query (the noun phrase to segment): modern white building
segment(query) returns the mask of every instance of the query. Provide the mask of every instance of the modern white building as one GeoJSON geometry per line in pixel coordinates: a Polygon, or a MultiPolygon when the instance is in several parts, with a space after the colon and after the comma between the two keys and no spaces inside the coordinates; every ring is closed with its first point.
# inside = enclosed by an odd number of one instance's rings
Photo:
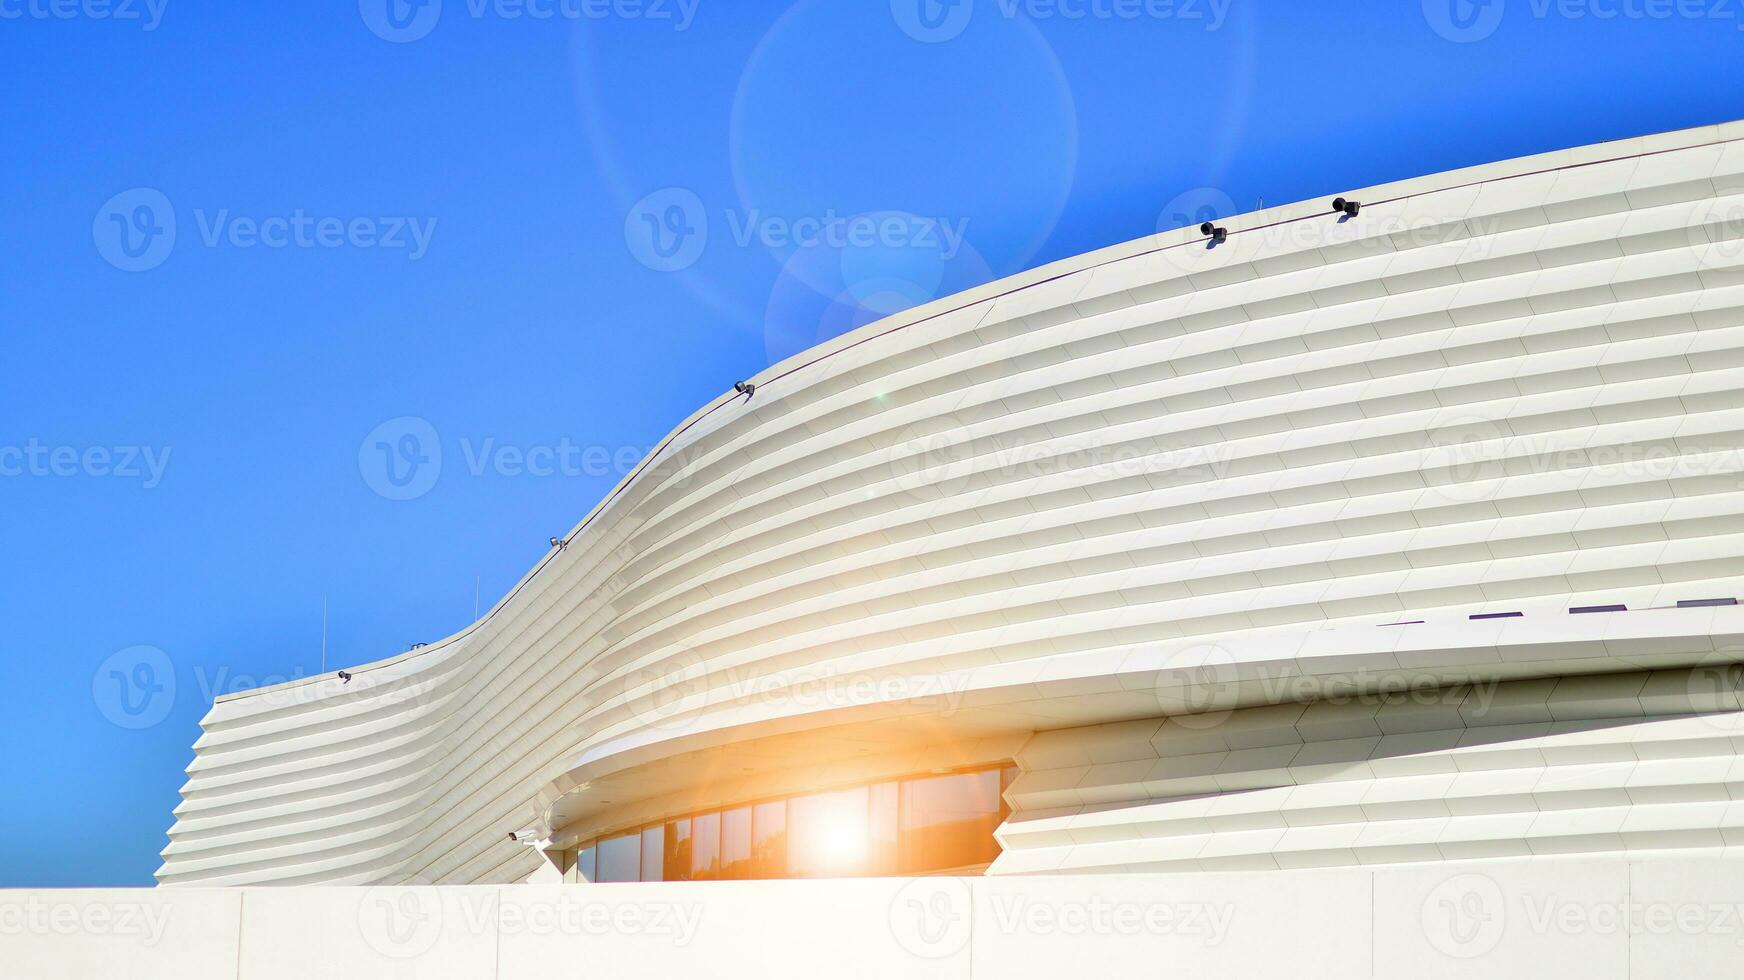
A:
{"type": "Polygon", "coordinates": [[[1225,218],[1072,258],[877,322],[773,367],[693,414],[481,620],[448,639],[354,671],[220,698],[205,721],[158,879],[173,886],[475,884],[784,877],[1262,871],[1330,869],[1585,855],[1609,868],[1642,856],[1722,857],[1744,844],[1744,608],[1744,140],[1741,123],[1591,146],[1346,192],[1347,212],[1326,198],[1225,218]]]}

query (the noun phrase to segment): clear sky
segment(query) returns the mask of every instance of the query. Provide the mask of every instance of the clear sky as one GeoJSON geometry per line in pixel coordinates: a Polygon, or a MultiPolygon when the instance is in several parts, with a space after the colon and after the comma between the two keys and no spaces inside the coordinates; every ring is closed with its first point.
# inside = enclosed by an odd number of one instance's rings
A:
{"type": "Polygon", "coordinates": [[[457,630],[504,593],[649,447],[695,408],[771,362],[881,314],[1055,259],[1199,220],[1202,209],[1241,211],[1522,154],[1744,117],[1744,0],[1420,0],[1309,3],[1294,0],[463,0],[222,3],[187,0],[0,0],[0,660],[8,696],[0,717],[0,885],[149,885],[202,716],[215,694],[320,671],[325,600],[329,667],[380,659],[457,630]]]}

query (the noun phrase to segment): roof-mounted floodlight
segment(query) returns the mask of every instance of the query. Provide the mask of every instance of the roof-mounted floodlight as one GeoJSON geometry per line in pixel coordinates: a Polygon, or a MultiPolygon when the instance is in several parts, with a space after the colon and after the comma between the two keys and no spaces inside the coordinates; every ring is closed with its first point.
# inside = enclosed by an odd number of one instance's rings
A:
{"type": "Polygon", "coordinates": [[[554,536],[549,539],[550,546],[555,549],[561,551],[566,549],[568,541],[559,537],[554,536]]]}
{"type": "Polygon", "coordinates": [[[749,398],[754,394],[755,385],[745,381],[735,382],[734,389],[737,393],[742,394],[749,398]]]}
{"type": "Polygon", "coordinates": [[[349,683],[353,675],[347,671],[339,670],[336,674],[343,683],[349,683]]]}
{"type": "Polygon", "coordinates": [[[1200,227],[1200,233],[1216,242],[1222,242],[1227,238],[1228,232],[1226,228],[1216,226],[1210,221],[1203,223],[1200,227]]]}
{"type": "Polygon", "coordinates": [[[1361,206],[1359,202],[1340,197],[1333,202],[1333,208],[1335,212],[1344,214],[1345,216],[1352,217],[1358,216],[1361,206]]]}

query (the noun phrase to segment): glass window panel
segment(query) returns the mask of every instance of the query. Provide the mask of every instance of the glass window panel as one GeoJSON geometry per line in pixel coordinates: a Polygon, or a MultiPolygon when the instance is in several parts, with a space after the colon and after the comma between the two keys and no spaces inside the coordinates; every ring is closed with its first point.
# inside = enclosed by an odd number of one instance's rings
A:
{"type": "Polygon", "coordinates": [[[1000,770],[984,771],[905,780],[902,789],[901,823],[903,839],[902,872],[941,870],[988,863],[998,856],[998,847],[993,835],[1000,817],[1000,770]]]}
{"type": "Polygon", "coordinates": [[[785,877],[787,873],[787,850],[786,801],[771,801],[753,806],[753,831],[752,878],[774,878],[785,877]]]}
{"type": "Polygon", "coordinates": [[[789,873],[795,876],[840,876],[866,873],[868,836],[867,826],[869,791],[867,786],[833,792],[797,797],[789,800],[788,814],[789,826],[789,873]]]}
{"type": "Polygon", "coordinates": [[[871,788],[868,828],[869,845],[867,873],[875,875],[895,875],[900,865],[898,817],[899,811],[899,784],[894,782],[874,784],[871,788]]]}
{"type": "Polygon", "coordinates": [[[693,817],[693,843],[690,867],[693,880],[712,880],[720,878],[720,813],[711,813],[693,817]]]}
{"type": "Polygon", "coordinates": [[[641,840],[638,833],[603,840],[598,846],[598,880],[602,882],[631,882],[640,880],[639,868],[640,864],[641,840]]]}
{"type": "Polygon", "coordinates": [[[692,841],[692,821],[687,818],[668,822],[664,826],[663,857],[665,881],[690,880],[692,841]]]}
{"type": "Polygon", "coordinates": [[[665,835],[664,826],[653,826],[642,831],[641,881],[663,881],[663,862],[665,835]]]}
{"type": "Polygon", "coordinates": [[[599,881],[655,881],[908,874],[981,866],[997,858],[1000,849],[992,834],[1009,813],[1002,794],[1020,774],[1017,768],[1008,765],[972,772],[914,777],[693,815],[562,853],[571,865],[564,880],[599,881]]]}
{"type": "Polygon", "coordinates": [[[752,811],[750,807],[741,807],[724,811],[721,815],[721,877],[731,879],[748,878],[752,876],[752,811]]]}

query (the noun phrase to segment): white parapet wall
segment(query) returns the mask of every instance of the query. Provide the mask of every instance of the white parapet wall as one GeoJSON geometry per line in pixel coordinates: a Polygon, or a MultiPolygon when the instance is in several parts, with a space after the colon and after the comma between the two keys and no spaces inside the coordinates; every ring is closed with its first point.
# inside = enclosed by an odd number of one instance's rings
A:
{"type": "Polygon", "coordinates": [[[1588,980],[1737,976],[1744,967],[1744,862],[1657,856],[1609,857],[1282,872],[989,878],[906,878],[622,885],[0,891],[0,974],[11,980],[125,977],[129,980],[370,980],[464,978],[691,976],[777,978],[969,978],[1180,976],[1287,976],[1293,978],[1577,977],[1588,980]]]}

